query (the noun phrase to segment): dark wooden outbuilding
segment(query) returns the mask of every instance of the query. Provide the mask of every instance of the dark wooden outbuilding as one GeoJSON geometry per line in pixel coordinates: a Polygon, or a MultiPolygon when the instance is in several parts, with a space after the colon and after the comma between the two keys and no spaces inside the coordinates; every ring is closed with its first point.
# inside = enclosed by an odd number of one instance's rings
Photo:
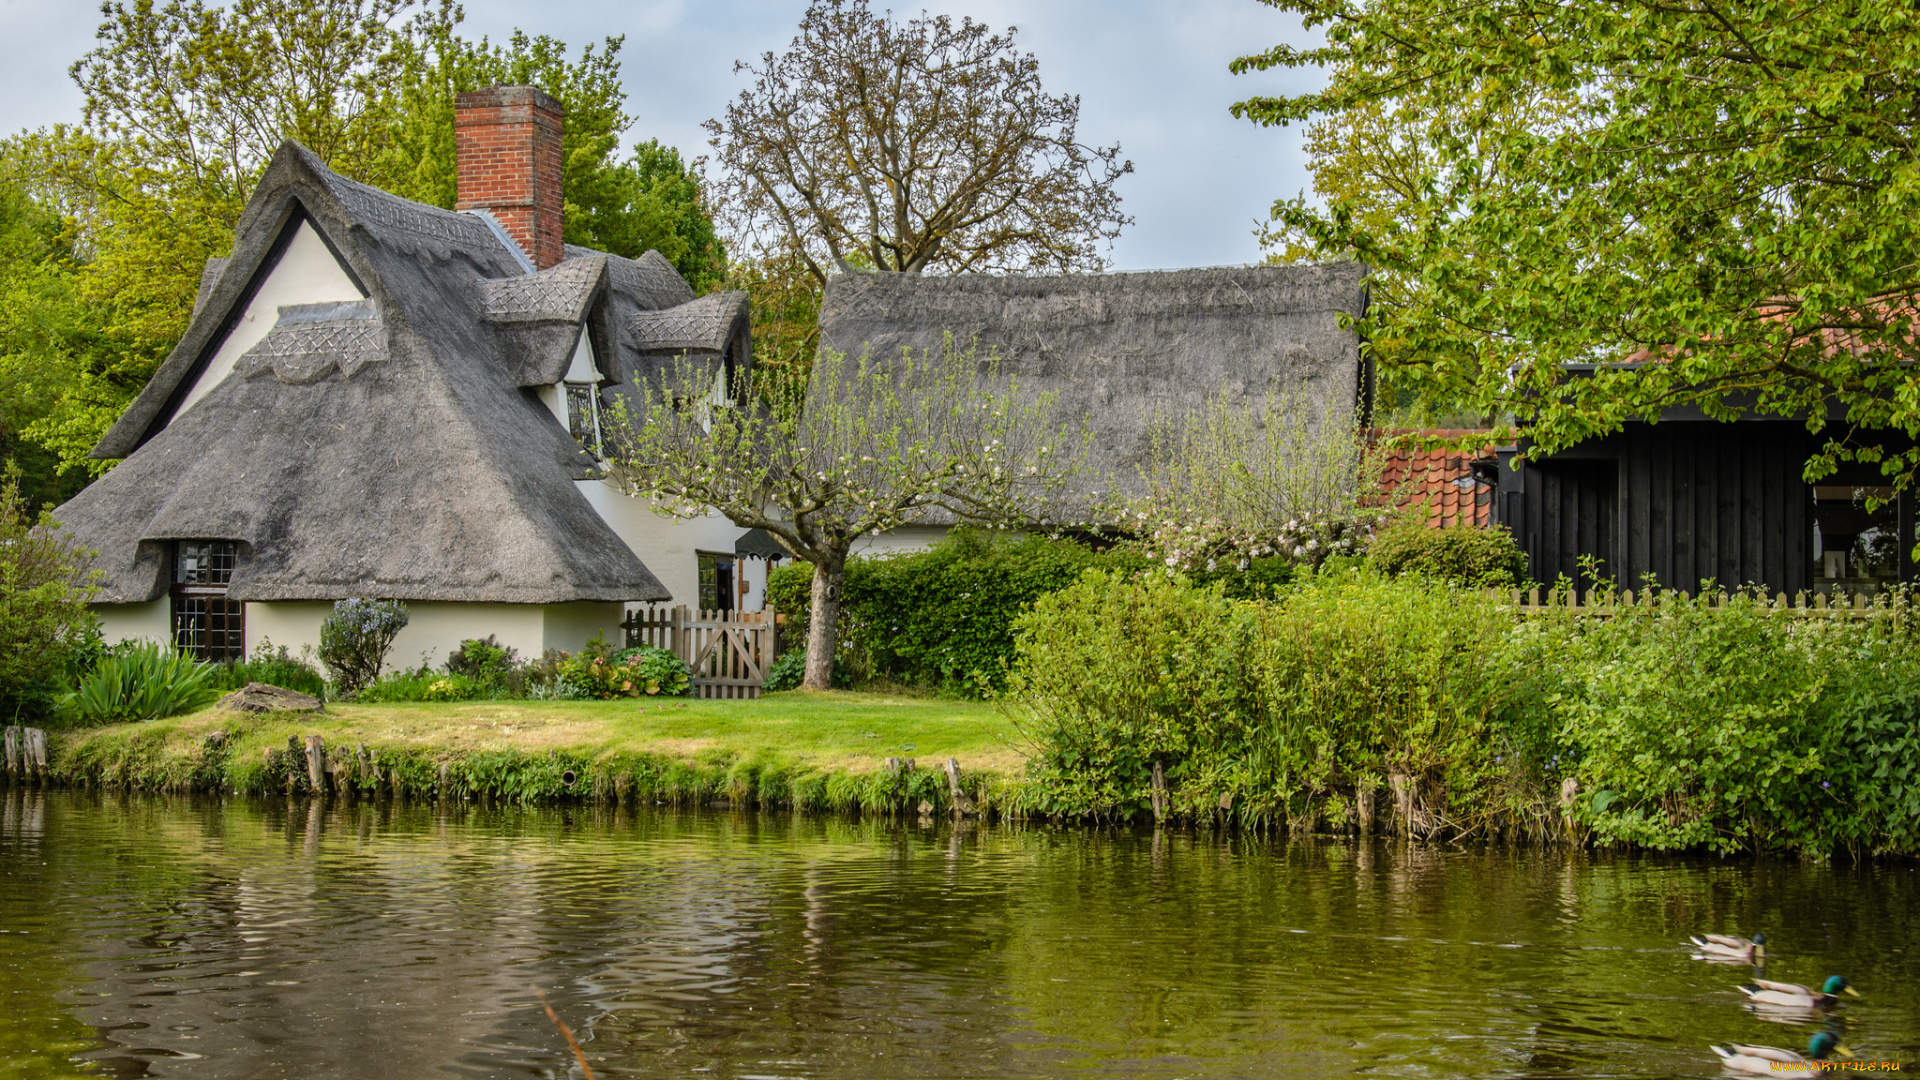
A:
{"type": "Polygon", "coordinates": [[[1915,503],[1912,494],[1895,496],[1875,465],[1853,465],[1815,485],[1806,482],[1802,470],[1824,440],[1792,420],[1751,419],[1728,423],[1696,415],[1664,417],[1659,423],[1631,422],[1618,432],[1512,468],[1525,446],[1502,448],[1494,520],[1510,528],[1531,560],[1533,578],[1548,584],[1564,575],[1585,590],[1592,582],[1581,566],[1583,555],[1597,559],[1601,576],[1637,590],[1649,574],[1663,586],[1696,592],[1709,580],[1716,589],[1760,584],[1770,592],[1868,593],[1914,578],[1915,503]],[[1892,497],[1877,512],[1866,507],[1873,497],[1892,497]]]}

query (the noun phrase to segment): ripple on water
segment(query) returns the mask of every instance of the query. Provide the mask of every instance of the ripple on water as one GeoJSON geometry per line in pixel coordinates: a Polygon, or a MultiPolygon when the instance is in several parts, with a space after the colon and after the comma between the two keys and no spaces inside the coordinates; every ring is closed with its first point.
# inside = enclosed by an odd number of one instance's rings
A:
{"type": "Polygon", "coordinates": [[[0,1044],[21,1077],[68,1075],[75,1057],[94,1075],[212,1077],[549,1076],[572,1065],[533,994],[542,990],[583,1038],[600,1076],[807,1077],[1611,1077],[1719,1075],[1705,1044],[1728,1040],[1803,1044],[1811,1029],[1778,1026],[1738,1010],[1740,970],[1694,963],[1677,944],[1690,929],[1768,929],[1775,976],[1804,982],[1841,971],[1870,995],[1853,1009],[1849,1041],[1864,1058],[1920,1058],[1920,980],[1907,946],[1920,904],[1920,880],[1909,866],[1839,867],[1315,841],[1289,843],[1185,833],[891,825],[750,814],[348,806],[242,800],[127,799],[3,792],[0,801],[0,967],[7,993],[0,1044]]]}

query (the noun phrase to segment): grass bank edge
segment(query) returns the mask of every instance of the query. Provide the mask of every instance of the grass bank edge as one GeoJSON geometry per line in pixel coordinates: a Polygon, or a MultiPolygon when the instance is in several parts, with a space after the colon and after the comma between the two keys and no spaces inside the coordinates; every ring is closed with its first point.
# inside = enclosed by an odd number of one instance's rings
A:
{"type": "Polygon", "coordinates": [[[943,762],[952,755],[961,765],[963,790],[984,814],[1025,815],[1024,756],[1014,749],[1012,727],[996,709],[980,702],[835,693],[767,695],[757,701],[467,702],[426,705],[330,705],[327,713],[247,715],[215,708],[149,723],[65,730],[52,734],[51,780],[65,785],[156,792],[297,793],[309,791],[303,738],[319,734],[332,767],[327,783],[338,794],[501,799],[524,802],[563,800],[658,802],[691,806],[715,801],[810,811],[883,813],[917,809],[924,801],[943,814],[951,807],[943,762]],[[885,769],[886,758],[915,759],[915,770],[896,773],[885,769]]]}

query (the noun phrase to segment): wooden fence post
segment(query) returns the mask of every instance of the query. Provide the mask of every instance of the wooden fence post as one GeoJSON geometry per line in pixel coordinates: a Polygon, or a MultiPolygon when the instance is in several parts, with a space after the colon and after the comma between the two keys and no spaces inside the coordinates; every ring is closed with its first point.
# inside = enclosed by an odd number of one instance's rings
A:
{"type": "Polygon", "coordinates": [[[976,812],[976,807],[973,801],[962,789],[960,781],[960,772],[955,758],[949,756],[945,762],[945,769],[949,782],[951,801],[955,815],[969,815],[976,812]]]}
{"type": "Polygon", "coordinates": [[[1163,821],[1166,816],[1169,804],[1168,794],[1161,761],[1157,758],[1152,761],[1152,803],[1156,823],[1163,821]]]}
{"type": "Polygon", "coordinates": [[[320,797],[326,794],[325,755],[324,743],[321,736],[313,733],[305,738],[305,754],[309,783],[314,796],[320,797]]]}
{"type": "Polygon", "coordinates": [[[47,734],[43,729],[29,727],[24,729],[26,758],[35,778],[44,784],[49,764],[49,758],[47,734]]]}
{"type": "Polygon", "coordinates": [[[6,726],[4,733],[4,770],[7,775],[12,776],[22,771],[22,728],[17,725],[6,726]]]}

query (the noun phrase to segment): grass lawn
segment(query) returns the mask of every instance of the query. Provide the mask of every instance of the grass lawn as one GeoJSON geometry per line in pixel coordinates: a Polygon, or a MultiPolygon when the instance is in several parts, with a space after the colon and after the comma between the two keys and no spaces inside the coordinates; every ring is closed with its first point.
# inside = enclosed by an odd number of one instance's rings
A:
{"type": "Polygon", "coordinates": [[[70,744],[135,735],[143,743],[195,745],[211,730],[244,730],[247,744],[284,745],[286,735],[320,734],[330,747],[365,743],[371,747],[467,753],[492,750],[535,752],[557,749],[595,755],[650,753],[694,762],[719,757],[769,757],[834,773],[865,773],[880,769],[886,757],[912,757],[925,769],[954,756],[965,770],[1014,774],[1025,762],[1016,730],[994,706],[981,702],[862,693],[797,691],[767,695],[755,701],[625,700],[598,702],[497,701],[376,705],[330,704],[322,715],[277,716],[256,720],[216,708],[151,723],[62,733],[70,744]]]}

